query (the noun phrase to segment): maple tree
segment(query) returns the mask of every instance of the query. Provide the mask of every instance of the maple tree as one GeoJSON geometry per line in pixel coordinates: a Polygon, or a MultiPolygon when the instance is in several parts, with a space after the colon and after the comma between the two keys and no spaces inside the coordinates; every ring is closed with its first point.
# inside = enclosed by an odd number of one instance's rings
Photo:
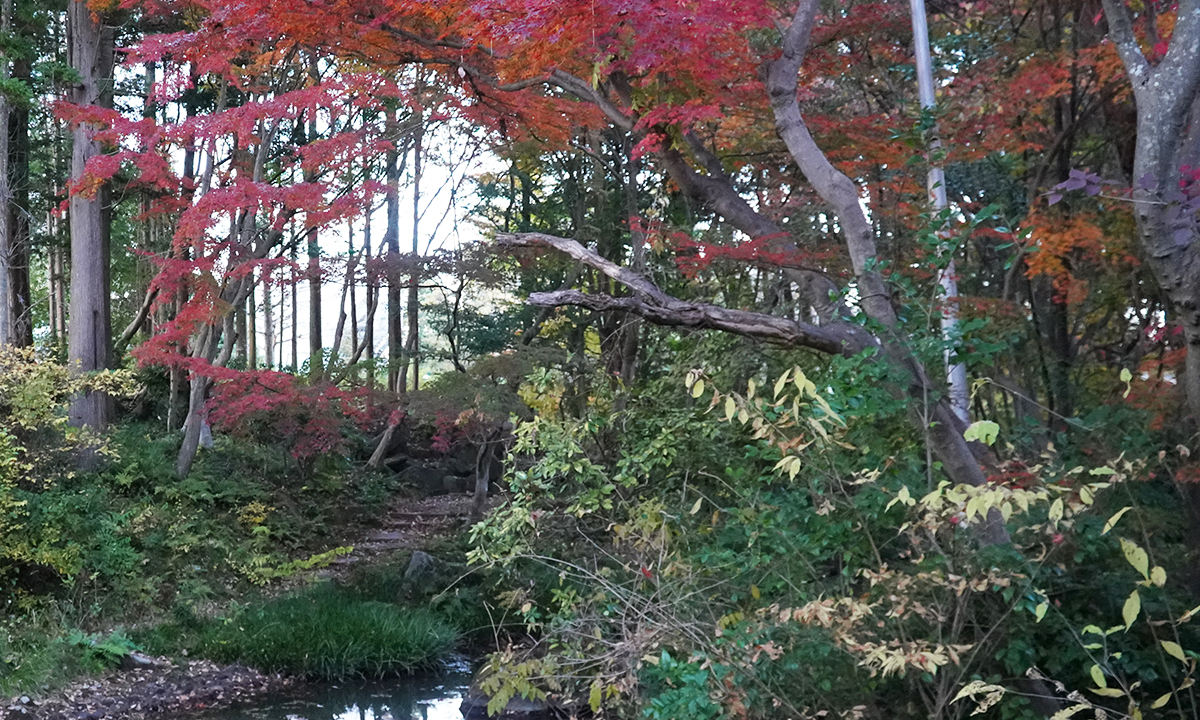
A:
{"type": "MultiPolygon", "coordinates": [[[[1057,449],[1091,459],[1117,453],[1090,435],[1109,417],[1147,457],[1180,441],[1177,376],[1193,382],[1190,243],[1196,205],[1194,95],[1191,5],[1027,1],[932,4],[931,33],[938,99],[919,98],[912,69],[918,52],[907,7],[877,2],[502,1],[96,0],[70,4],[73,38],[107,49],[108,31],[120,30],[120,72],[78,55],[75,75],[38,86],[75,136],[76,161],[68,193],[47,182],[34,190],[35,260],[46,263],[51,334],[67,328],[60,225],[72,224],[70,359],[82,371],[104,368],[125,351],[170,391],[165,429],[184,432],[173,470],[188,476],[208,424],[238,442],[282,446],[302,479],[352,455],[376,468],[460,452],[473,457],[478,518],[518,415],[522,463],[509,479],[527,493],[499,521],[521,529],[481,527],[479,549],[559,522],[628,555],[631,579],[596,582],[619,599],[656,597],[660,581],[689,562],[709,573],[704,549],[669,562],[668,538],[746,544],[733,525],[788,511],[820,566],[786,577],[859,598],[851,578],[876,578],[888,593],[947,537],[963,563],[1027,549],[1007,543],[1022,527],[999,500],[1037,495],[1057,449]],[[422,248],[439,223],[424,214],[448,135],[484,137],[497,162],[478,178],[473,221],[496,241],[437,253],[422,248]],[[909,551],[872,547],[852,528],[885,529],[940,473],[967,487],[909,551]],[[939,365],[952,354],[970,371],[974,430],[950,402],[939,365]],[[772,375],[799,388],[792,408],[752,403],[757,382],[772,375]],[[822,492],[848,478],[881,485],[838,496],[846,525],[834,530],[822,492]],[[700,428],[706,388],[717,386],[710,409],[754,430],[700,428]],[[486,313],[467,308],[472,286],[503,287],[534,307],[514,307],[500,291],[486,299],[486,313]],[[830,470],[800,470],[800,451],[827,445],[830,470]],[[941,167],[946,205],[930,209],[926,170],[941,167]],[[332,347],[325,345],[331,281],[341,282],[332,347]],[[300,292],[308,296],[308,350],[299,347],[300,292]],[[383,304],[388,341],[376,358],[374,317],[383,304]],[[770,465],[783,472],[803,490],[775,487],[770,465]],[[727,469],[699,503],[688,492],[727,469]],[[960,329],[943,334],[938,320],[958,310],[960,329]],[[428,447],[399,454],[417,428],[428,447]],[[440,360],[448,375],[428,382],[429,367],[440,360]]],[[[871,654],[871,669],[935,671],[959,652],[955,643],[914,641],[889,651],[887,632],[935,633],[935,615],[913,605],[859,643],[834,622],[842,648],[871,654]]],[[[1046,554],[1076,541],[1057,524],[1097,492],[1064,474],[1047,513],[1046,554]]],[[[962,583],[918,570],[925,596],[1020,610],[1023,598],[963,599],[962,583]]],[[[19,217],[18,151],[0,150],[0,202],[19,217]]],[[[914,687],[935,716],[953,716],[954,675],[914,687]]],[[[700,684],[696,691],[736,715],[752,715],[746,688],[700,684]]],[[[1194,498],[1194,468],[1159,457],[1158,485],[1194,498]]],[[[637,633],[603,670],[629,674],[659,640],[637,633]]],[[[30,163],[49,179],[61,129],[47,122],[30,163]]],[[[710,607],[740,613],[773,591],[756,585],[710,607]]],[[[745,668],[782,653],[763,620],[745,668]]],[[[777,587],[775,597],[809,621],[826,610],[777,587]]],[[[655,631],[693,630],[694,617],[656,615],[655,631]]],[[[795,561],[794,539],[775,532],[776,556],[795,561]]],[[[8,102],[8,50],[1,46],[0,99],[8,102]]],[[[1010,588],[1013,577],[986,570],[977,582],[1010,588]]],[[[608,633],[602,608],[581,627],[608,633]]],[[[10,290],[1,318],[23,317],[10,290]]],[[[81,423],[101,425],[107,406],[97,405],[81,423]]],[[[980,647],[1009,639],[983,631],[980,647]]],[[[595,693],[622,690],[598,677],[595,693]]]]}
{"type": "MultiPolygon", "coordinates": [[[[762,137],[768,94],[774,91],[776,124],[794,136],[791,152],[818,181],[819,194],[837,209],[848,238],[849,257],[826,253],[815,273],[799,257],[785,272],[825,323],[840,313],[827,272],[850,275],[864,291],[863,309],[885,327],[895,323],[872,237],[895,242],[918,217],[919,185],[901,175],[877,186],[871,197],[873,213],[895,208],[892,232],[874,229],[856,208],[859,190],[829,174],[833,170],[803,138],[810,123],[830,149],[829,157],[863,179],[883,168],[903,166],[908,151],[878,140],[894,114],[902,114],[907,94],[886,93],[836,126],[820,113],[797,122],[780,98],[788,83],[778,78],[771,90],[755,75],[773,51],[748,41],[749,33],[770,28],[779,17],[769,6],[724,7],[709,3],[693,9],[668,3],[634,14],[618,6],[590,5],[585,9],[562,4],[523,13],[515,26],[507,9],[486,3],[447,4],[437,9],[408,4],[313,7],[280,2],[265,8],[206,7],[192,30],[147,38],[130,58],[142,61],[170,58],[171,69],[193,61],[190,70],[169,69],[162,87],[215,71],[229,87],[249,88],[253,71],[274,72],[272,65],[302,49],[386,69],[417,61],[440,72],[459,94],[448,97],[454,111],[515,137],[528,131],[553,144],[569,140],[569,125],[610,125],[633,139],[633,157],[646,153],[688,197],[716,211],[727,223],[770,248],[776,259],[794,243],[796,230],[783,233],[778,219],[805,206],[820,214],[805,194],[776,195],[795,178],[777,161],[759,168],[766,180],[756,209],[744,200],[720,154],[740,143],[767,147],[777,160],[782,148],[762,137]],[[223,58],[242,53],[240,65],[230,67],[223,58]],[[567,23],[582,12],[588,23],[567,23]]],[[[818,26],[805,78],[861,75],[864,56],[871,71],[908,53],[901,43],[907,20],[898,10],[854,5],[835,23],[818,26]]],[[[1010,132],[1022,100],[1002,114],[985,105],[976,79],[995,66],[986,58],[978,75],[966,71],[949,86],[948,95],[967,112],[946,123],[948,159],[966,161],[999,151],[1014,152],[1031,145],[1010,132]]],[[[347,72],[310,88],[318,93],[303,100],[295,89],[282,91],[288,101],[307,102],[310,127],[319,107],[357,107],[362,101],[347,93],[371,85],[374,70],[347,72]]],[[[220,192],[186,209],[180,231],[196,235],[230,193],[220,192]]],[[[302,172],[333,174],[350,155],[371,147],[365,140],[339,159],[335,149],[319,157],[312,153],[302,172]]],[[[278,201],[280,217],[307,216],[307,205],[329,202],[310,181],[308,194],[278,201]]],[[[1035,277],[1048,276],[1049,259],[1073,252],[1071,245],[1039,254],[1030,271],[1035,277]]],[[[923,369],[914,367],[913,398],[938,394],[923,369]]],[[[1034,304],[1047,309],[1061,341],[1066,314],[1052,298],[1034,304]]],[[[954,453],[963,469],[971,465],[961,444],[949,438],[942,452],[954,453]]],[[[858,103],[803,90],[805,103],[858,103]]],[[[255,181],[245,167],[219,182],[255,181]]],[[[407,357],[394,327],[392,358],[407,357]]],[[[257,119],[271,133],[266,113],[285,107],[274,101],[257,119]]],[[[224,122],[242,109],[227,108],[212,115],[224,122]]],[[[292,60],[294,78],[313,74],[292,60]]],[[[333,149],[345,134],[319,141],[333,149]]],[[[140,170],[145,182],[155,182],[146,163],[140,170]]],[[[1066,400],[1054,406],[1059,414],[1070,413],[1066,400]]],[[[1024,70],[1014,85],[1033,81],[1024,70]]],[[[257,152],[270,154],[269,143],[259,143],[257,152]]],[[[1037,241],[1050,249],[1052,233],[1037,241]]],[[[213,142],[213,130],[195,140],[213,142]]],[[[266,260],[270,244],[252,263],[266,260]]],[[[1069,348],[1059,348],[1060,361],[1070,355],[1069,348]]],[[[396,214],[391,193],[388,218],[396,214]]],[[[198,307],[214,299],[201,294],[198,307]]],[[[169,13],[169,4],[149,9],[169,13]]],[[[243,128],[238,141],[253,135],[243,128]]],[[[847,347],[865,347],[858,338],[847,347]]],[[[216,353],[216,344],[198,358],[216,353]]],[[[129,132],[151,132],[146,125],[129,132]]]]}

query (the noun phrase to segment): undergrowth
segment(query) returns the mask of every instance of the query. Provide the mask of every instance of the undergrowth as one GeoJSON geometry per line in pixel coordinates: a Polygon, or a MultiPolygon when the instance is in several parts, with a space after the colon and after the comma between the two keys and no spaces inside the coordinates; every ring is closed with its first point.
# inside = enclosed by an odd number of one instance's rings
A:
{"type": "Polygon", "coordinates": [[[336,680],[351,677],[378,677],[434,669],[452,652],[459,638],[459,630],[430,610],[359,598],[325,583],[296,594],[258,601],[233,609],[223,617],[202,618],[181,609],[171,621],[139,635],[138,639],[154,653],[185,653],[222,662],[240,662],[262,670],[283,672],[304,677],[336,680]]]}

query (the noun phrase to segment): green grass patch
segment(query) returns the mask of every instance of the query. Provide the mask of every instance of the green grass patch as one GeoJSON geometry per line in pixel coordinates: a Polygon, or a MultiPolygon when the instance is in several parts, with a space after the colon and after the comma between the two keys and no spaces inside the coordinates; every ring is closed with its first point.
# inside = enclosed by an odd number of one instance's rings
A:
{"type": "Polygon", "coordinates": [[[189,654],[204,656],[220,662],[241,662],[265,671],[277,671],[311,678],[342,679],[349,677],[378,677],[434,668],[452,652],[460,636],[456,628],[429,610],[355,598],[324,584],[299,594],[252,603],[225,618],[210,619],[180,617],[140,638],[148,648],[162,653],[188,649],[189,654]]]}
{"type": "Polygon", "coordinates": [[[105,634],[89,634],[75,628],[68,628],[49,622],[39,622],[35,619],[22,626],[18,623],[0,627],[0,696],[14,696],[20,694],[38,695],[58,689],[83,676],[99,673],[117,666],[125,656],[138,647],[120,630],[105,634]]]}

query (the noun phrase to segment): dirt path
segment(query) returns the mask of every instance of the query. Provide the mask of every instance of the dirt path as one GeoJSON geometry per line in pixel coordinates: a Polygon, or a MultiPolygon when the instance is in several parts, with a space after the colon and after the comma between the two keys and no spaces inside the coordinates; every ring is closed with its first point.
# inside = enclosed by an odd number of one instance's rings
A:
{"type": "Polygon", "coordinates": [[[267,675],[239,665],[221,666],[202,660],[169,665],[164,659],[160,665],[143,669],[113,670],[99,677],[82,680],[63,690],[41,699],[22,697],[11,698],[0,710],[0,718],[15,720],[95,720],[119,718],[133,720],[157,716],[172,716],[177,713],[227,705],[233,701],[285,687],[293,681],[280,675],[267,675]]]}
{"type": "MultiPolygon", "coordinates": [[[[419,499],[394,499],[381,517],[382,525],[347,543],[353,546],[353,552],[337,558],[321,576],[338,578],[343,576],[352,569],[364,565],[386,561],[397,556],[410,554],[416,550],[427,550],[438,542],[465,530],[470,521],[472,493],[458,493],[419,499]]],[[[501,501],[494,496],[489,498],[486,513],[501,501]]]]}

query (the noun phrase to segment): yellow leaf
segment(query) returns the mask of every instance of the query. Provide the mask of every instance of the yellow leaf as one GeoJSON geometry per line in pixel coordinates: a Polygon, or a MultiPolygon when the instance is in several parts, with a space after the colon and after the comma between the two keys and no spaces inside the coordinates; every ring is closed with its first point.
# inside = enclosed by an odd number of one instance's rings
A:
{"type": "Polygon", "coordinates": [[[1157,709],[1163,707],[1170,699],[1173,693],[1168,693],[1161,696],[1155,700],[1150,705],[1151,709],[1157,709]]]}
{"type": "Polygon", "coordinates": [[[1091,688],[1090,692],[1107,697],[1122,697],[1125,695],[1124,691],[1118,688],[1091,688]]]}
{"type": "Polygon", "coordinates": [[[1094,501],[1094,494],[1089,486],[1084,485],[1080,487],[1079,493],[1081,502],[1082,502],[1086,505],[1091,505],[1094,501]]]}
{"type": "Polygon", "coordinates": [[[1200,610],[1200,605],[1183,614],[1178,621],[1178,623],[1182,623],[1190,621],[1192,617],[1196,615],[1200,610]]]}
{"type": "Polygon", "coordinates": [[[794,382],[801,395],[807,395],[811,397],[816,397],[816,387],[814,383],[807,378],[801,369],[797,366],[793,371],[794,377],[794,382]]]}
{"type": "Polygon", "coordinates": [[[906,506],[910,506],[916,502],[912,499],[908,490],[907,486],[902,486],[895,497],[887,505],[885,509],[890,509],[895,504],[899,502],[906,506]]]}
{"type": "Polygon", "coordinates": [[[997,423],[990,421],[976,421],[968,426],[964,432],[963,436],[965,441],[979,441],[991,446],[997,438],[1000,427],[997,423]]]}
{"type": "Polygon", "coordinates": [[[1166,581],[1167,577],[1165,570],[1160,566],[1155,566],[1150,573],[1150,579],[1153,584],[1158,587],[1163,587],[1166,581]]]}
{"type": "Polygon", "coordinates": [[[702,507],[703,497],[698,498],[690,510],[689,514],[696,515],[702,507]]]}
{"type": "Polygon", "coordinates": [[[1044,601],[1038,605],[1035,610],[1035,620],[1040,623],[1043,618],[1048,610],[1049,605],[1048,601],[1044,601]]]}
{"type": "Polygon", "coordinates": [[[981,681],[972,681],[960,689],[956,696],[951,701],[952,704],[966,697],[974,698],[978,694],[999,692],[1004,693],[1006,689],[998,685],[988,684],[981,681]]]}
{"type": "Polygon", "coordinates": [[[1123,606],[1122,615],[1125,622],[1126,633],[1140,613],[1140,596],[1136,588],[1130,595],[1123,606]]]}
{"type": "Polygon", "coordinates": [[[1136,544],[1122,537],[1120,541],[1124,555],[1128,562],[1145,578],[1149,578],[1148,554],[1136,544]]]}
{"type": "Polygon", "coordinates": [[[969,499],[965,507],[965,514],[967,522],[970,522],[976,514],[983,515],[982,502],[980,496],[974,496],[969,499]]]}
{"type": "Polygon", "coordinates": [[[737,409],[736,403],[732,396],[727,396],[724,404],[725,420],[727,421],[731,420],[736,413],[737,409]]]}
{"type": "Polygon", "coordinates": [[[697,379],[695,383],[692,386],[691,390],[691,394],[693,398],[698,398],[704,393],[705,387],[705,382],[701,379],[697,379]]]}
{"type": "Polygon", "coordinates": [[[1172,641],[1159,641],[1163,648],[1168,654],[1182,662],[1186,662],[1186,658],[1183,649],[1179,644],[1172,641]]]}
{"type": "Polygon", "coordinates": [[[1050,521],[1055,524],[1062,519],[1064,511],[1064,506],[1062,498],[1057,498],[1051,505],[1048,516],[1050,521]]]}
{"type": "Polygon", "coordinates": [[[774,396],[777,398],[782,391],[788,380],[791,371],[789,370],[783,373],[776,382],[774,388],[774,396]]]}
{"type": "Polygon", "coordinates": [[[1092,679],[1099,688],[1107,688],[1107,682],[1102,670],[1098,664],[1093,664],[1090,669],[1090,675],[1092,679]]]}
{"type": "Polygon", "coordinates": [[[1102,531],[1102,535],[1106,534],[1113,528],[1123,515],[1132,508],[1128,505],[1110,517],[1106,523],[1102,531]]]}
{"type": "Polygon", "coordinates": [[[599,682],[593,682],[589,694],[589,705],[593,713],[598,712],[600,708],[602,699],[602,690],[599,682]]]}
{"type": "Polygon", "coordinates": [[[757,386],[757,382],[753,379],[749,379],[747,389],[747,398],[750,399],[754,398],[756,392],[757,386]]]}
{"type": "Polygon", "coordinates": [[[1086,710],[1089,706],[1082,704],[1077,704],[1069,708],[1066,708],[1055,713],[1050,720],[1066,720],[1082,710],[1086,710]]]}
{"type": "Polygon", "coordinates": [[[750,587],[750,592],[752,597],[756,600],[761,599],[761,593],[757,585],[752,584],[750,587]]]}

